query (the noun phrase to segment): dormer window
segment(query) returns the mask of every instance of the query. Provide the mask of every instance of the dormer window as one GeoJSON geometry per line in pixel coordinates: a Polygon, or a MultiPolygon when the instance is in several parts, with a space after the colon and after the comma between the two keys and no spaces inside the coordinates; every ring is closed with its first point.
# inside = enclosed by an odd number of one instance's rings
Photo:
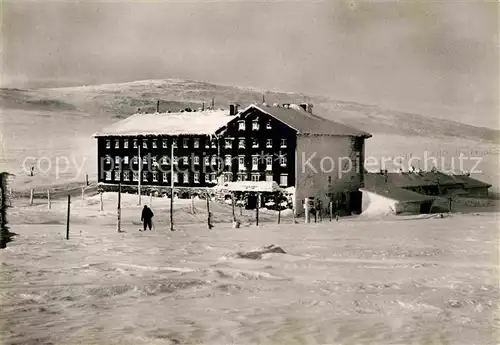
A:
{"type": "Polygon", "coordinates": [[[286,148],[287,144],[287,140],[285,139],[281,139],[280,143],[280,147],[282,148],[286,148]]]}
{"type": "Polygon", "coordinates": [[[271,129],[272,127],[271,123],[269,120],[266,124],[266,129],[271,129]]]}
{"type": "Polygon", "coordinates": [[[238,130],[245,130],[245,122],[244,120],[240,120],[239,122],[238,120],[238,130]]]}
{"type": "Polygon", "coordinates": [[[252,130],[259,130],[259,124],[258,119],[254,119],[252,122],[252,130]]]}

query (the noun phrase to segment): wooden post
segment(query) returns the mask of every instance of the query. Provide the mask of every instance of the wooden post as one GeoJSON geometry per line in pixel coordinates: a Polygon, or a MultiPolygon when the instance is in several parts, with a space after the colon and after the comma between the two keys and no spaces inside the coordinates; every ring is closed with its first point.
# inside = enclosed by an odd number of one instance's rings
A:
{"type": "Polygon", "coordinates": [[[329,214],[330,222],[332,221],[333,217],[333,202],[334,201],[330,200],[329,205],[329,214]]]}
{"type": "Polygon", "coordinates": [[[138,139],[138,182],[138,204],[140,207],[141,203],[141,196],[142,192],[141,191],[142,171],[142,163],[141,150],[141,146],[142,142],[141,141],[140,143],[138,139]]]}
{"type": "Polygon", "coordinates": [[[310,222],[309,205],[309,199],[307,196],[304,200],[305,219],[305,223],[309,223],[310,222]]]}
{"type": "Polygon", "coordinates": [[[260,197],[260,193],[257,193],[256,211],[256,226],[260,225],[259,224],[259,213],[260,199],[259,201],[260,197]]]}
{"type": "Polygon", "coordinates": [[[235,201],[234,194],[235,193],[231,192],[231,199],[232,209],[232,213],[233,221],[237,220],[236,219],[235,214],[235,201]]]}
{"type": "Polygon", "coordinates": [[[50,211],[51,207],[51,202],[50,195],[50,191],[48,188],[47,193],[48,208],[50,211]]]}
{"type": "Polygon", "coordinates": [[[171,155],[170,159],[171,173],[170,180],[171,178],[171,190],[170,209],[170,231],[174,231],[173,215],[174,205],[173,201],[174,197],[174,165],[173,156],[174,158],[173,149],[173,143],[171,143],[171,155]]]}
{"type": "Polygon", "coordinates": [[[70,222],[70,210],[71,196],[72,195],[68,194],[67,212],[67,219],[66,236],[66,240],[69,240],[69,236],[70,222]]]}
{"type": "Polygon", "coordinates": [[[34,194],[34,190],[32,189],[30,189],[30,206],[34,205],[33,204],[34,194]]]}
{"type": "Polygon", "coordinates": [[[89,186],[89,181],[88,174],[86,174],[86,186],[89,186]]]}
{"type": "Polygon", "coordinates": [[[119,183],[118,188],[118,193],[117,210],[117,232],[121,232],[121,183],[119,183]]]}
{"type": "Polygon", "coordinates": [[[278,209],[278,213],[277,224],[280,224],[281,210],[281,205],[279,205],[278,209]]]}
{"type": "Polygon", "coordinates": [[[102,213],[103,209],[103,192],[100,192],[100,210],[102,213]]]}
{"type": "Polygon", "coordinates": [[[209,229],[213,228],[212,227],[211,220],[210,203],[209,199],[210,197],[208,193],[207,194],[206,202],[207,204],[207,224],[209,229]]]}

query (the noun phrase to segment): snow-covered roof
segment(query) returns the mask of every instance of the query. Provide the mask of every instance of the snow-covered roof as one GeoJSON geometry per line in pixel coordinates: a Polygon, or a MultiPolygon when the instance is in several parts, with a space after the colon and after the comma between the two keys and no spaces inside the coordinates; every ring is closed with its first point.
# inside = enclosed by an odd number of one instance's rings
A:
{"type": "Polygon", "coordinates": [[[216,189],[222,189],[231,191],[254,192],[274,192],[282,190],[275,181],[238,181],[236,182],[227,182],[220,185],[213,187],[216,189]]]}
{"type": "Polygon", "coordinates": [[[266,104],[252,104],[239,113],[243,116],[249,110],[256,109],[277,119],[283,123],[296,130],[298,134],[315,135],[349,136],[351,136],[370,138],[372,135],[368,133],[340,123],[332,121],[304,110],[303,108],[298,105],[292,104],[288,107],[279,106],[270,106],[266,104]]]}
{"type": "Polygon", "coordinates": [[[207,110],[203,111],[198,111],[174,113],[150,113],[146,114],[142,113],[132,115],[105,128],[100,132],[94,134],[94,137],[111,136],[127,136],[150,135],[176,135],[211,134],[231,120],[235,116],[230,116],[228,110],[207,110]]]}

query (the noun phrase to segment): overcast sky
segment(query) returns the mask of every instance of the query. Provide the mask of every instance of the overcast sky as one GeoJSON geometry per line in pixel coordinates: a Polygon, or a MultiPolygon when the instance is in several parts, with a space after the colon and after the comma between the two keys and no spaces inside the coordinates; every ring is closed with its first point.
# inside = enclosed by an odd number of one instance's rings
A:
{"type": "Polygon", "coordinates": [[[29,87],[41,81],[53,85],[101,83],[175,77],[276,90],[330,95],[334,98],[387,105],[410,110],[429,107],[480,111],[481,117],[497,116],[494,111],[498,96],[498,9],[495,1],[410,1],[375,3],[360,1],[251,1],[197,1],[74,2],[3,2],[2,61],[4,86],[29,87]]]}

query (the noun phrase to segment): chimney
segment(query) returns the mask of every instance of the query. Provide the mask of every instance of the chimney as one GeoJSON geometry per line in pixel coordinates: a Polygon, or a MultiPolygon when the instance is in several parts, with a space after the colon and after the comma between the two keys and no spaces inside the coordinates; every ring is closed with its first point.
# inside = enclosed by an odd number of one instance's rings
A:
{"type": "Polygon", "coordinates": [[[229,105],[230,110],[230,114],[228,114],[232,116],[235,115],[238,113],[238,105],[234,103],[233,103],[229,105]]]}

